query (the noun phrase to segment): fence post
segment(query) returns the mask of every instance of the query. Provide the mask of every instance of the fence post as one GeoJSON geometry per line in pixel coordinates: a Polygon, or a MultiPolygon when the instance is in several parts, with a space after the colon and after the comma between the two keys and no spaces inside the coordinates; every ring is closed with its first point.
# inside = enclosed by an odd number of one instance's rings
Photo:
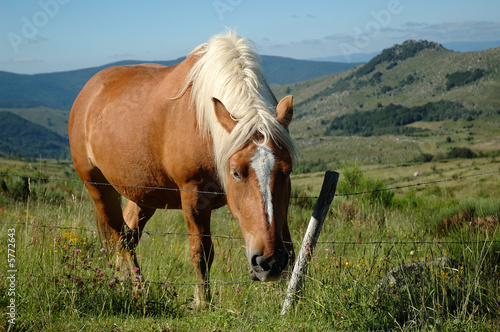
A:
{"type": "Polygon", "coordinates": [[[294,267],[287,291],[287,295],[285,299],[281,313],[281,315],[285,315],[290,307],[293,305],[297,297],[301,294],[301,290],[304,276],[307,274],[308,262],[311,259],[313,251],[319,236],[325,218],[335,194],[339,173],[331,171],[326,171],[320,195],[316,203],[315,207],[302,243],[300,251],[294,267]]]}

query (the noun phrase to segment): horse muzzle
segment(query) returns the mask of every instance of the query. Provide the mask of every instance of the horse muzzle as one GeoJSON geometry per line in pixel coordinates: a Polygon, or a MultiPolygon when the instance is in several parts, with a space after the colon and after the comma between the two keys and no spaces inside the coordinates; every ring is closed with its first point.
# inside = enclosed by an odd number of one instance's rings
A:
{"type": "Polygon", "coordinates": [[[289,252],[285,249],[278,254],[271,256],[266,256],[260,253],[254,253],[249,259],[250,269],[250,278],[255,281],[275,281],[280,280],[282,272],[288,264],[289,256],[289,252]]]}

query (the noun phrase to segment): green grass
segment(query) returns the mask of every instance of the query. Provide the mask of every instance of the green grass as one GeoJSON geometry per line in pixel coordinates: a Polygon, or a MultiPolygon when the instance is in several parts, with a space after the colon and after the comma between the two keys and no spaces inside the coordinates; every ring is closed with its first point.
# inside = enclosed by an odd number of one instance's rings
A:
{"type": "MultiPolygon", "coordinates": [[[[148,224],[138,249],[141,272],[147,282],[139,294],[133,292],[133,282],[122,266],[118,272],[115,259],[108,260],[95,232],[93,205],[81,184],[48,181],[32,185],[28,196],[13,196],[4,187],[0,195],[0,217],[2,270],[0,284],[0,302],[5,309],[9,300],[6,274],[8,229],[16,229],[16,329],[48,331],[74,330],[117,331],[256,331],[279,330],[310,331],[344,329],[349,330],[493,330],[500,323],[499,254],[500,242],[500,204],[496,195],[479,194],[478,189],[464,190],[480,185],[482,176],[392,192],[387,196],[365,195],[335,197],[310,264],[302,296],[292,310],[284,317],[280,314],[288,282],[260,283],[248,282],[248,265],[238,224],[225,207],[214,212],[212,227],[216,252],[211,274],[213,301],[206,311],[192,310],[191,305],[195,279],[189,260],[188,240],[182,214],[178,211],[158,211],[148,224]],[[418,272],[420,282],[416,282],[410,271],[403,272],[398,282],[384,281],[390,271],[404,263],[427,262],[418,272]],[[451,265],[441,266],[429,263],[443,257],[450,259],[451,265]],[[451,194],[456,186],[462,187],[460,196],[451,194]]],[[[409,169],[351,165],[342,167],[337,193],[372,190],[404,181],[409,169]]],[[[301,241],[314,205],[314,199],[293,199],[288,213],[293,240],[297,243],[301,241]]],[[[295,195],[317,195],[322,175],[297,175],[293,180],[295,195]]],[[[461,165],[439,164],[423,173],[430,178],[439,178],[469,167],[463,160],[461,165]]],[[[64,168],[44,172],[49,177],[64,174],[64,168]]],[[[9,329],[7,315],[1,315],[0,328],[9,329]]],[[[28,175],[29,169],[17,164],[28,175]]],[[[31,172],[40,172],[33,164],[31,172]]],[[[489,181],[498,181],[498,175],[489,181]]]]}

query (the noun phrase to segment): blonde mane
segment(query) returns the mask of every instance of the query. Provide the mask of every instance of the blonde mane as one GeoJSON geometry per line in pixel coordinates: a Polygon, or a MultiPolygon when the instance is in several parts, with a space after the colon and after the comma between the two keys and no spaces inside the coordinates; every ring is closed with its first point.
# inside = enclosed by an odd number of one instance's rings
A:
{"type": "Polygon", "coordinates": [[[223,34],[214,36],[205,44],[199,46],[190,54],[200,57],[188,74],[184,84],[192,86],[191,101],[196,108],[198,125],[203,137],[210,135],[212,139],[216,166],[219,179],[225,190],[229,171],[229,159],[240,147],[257,134],[264,138],[256,144],[265,145],[272,139],[279,147],[286,149],[294,158],[296,154],[295,146],[288,133],[276,119],[275,113],[277,102],[266,81],[257,55],[247,39],[242,38],[232,31],[223,34]],[[230,134],[219,124],[213,108],[212,97],[219,99],[230,113],[237,124],[230,134]]]}

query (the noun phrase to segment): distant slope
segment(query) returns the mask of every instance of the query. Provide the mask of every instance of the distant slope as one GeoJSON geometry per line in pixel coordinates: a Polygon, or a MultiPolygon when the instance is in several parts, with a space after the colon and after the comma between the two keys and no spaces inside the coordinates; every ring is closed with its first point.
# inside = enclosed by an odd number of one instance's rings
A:
{"type": "Polygon", "coordinates": [[[28,121],[17,115],[3,111],[0,114],[0,154],[8,156],[38,157],[51,158],[69,158],[68,140],[41,126],[28,121]]]}
{"type": "Polygon", "coordinates": [[[42,126],[49,130],[50,130],[63,137],[66,138],[68,137],[68,127],[69,111],[64,111],[52,109],[42,105],[38,106],[31,107],[3,108],[0,102],[0,112],[5,111],[15,114],[31,122],[42,126]]]}
{"type": "MultiPolygon", "coordinates": [[[[70,109],[79,92],[90,78],[98,72],[106,68],[114,66],[135,64],[142,63],[139,61],[121,61],[102,66],[71,71],[42,74],[28,75],[10,73],[0,71],[0,104],[6,109],[9,105],[13,107],[20,102],[32,102],[42,104],[51,108],[66,110],[70,109]]],[[[183,60],[181,59],[159,62],[164,65],[173,65],[183,60]]]]}
{"type": "Polygon", "coordinates": [[[458,102],[469,108],[493,111],[500,109],[500,47],[478,52],[460,53],[450,51],[436,43],[421,41],[409,41],[385,50],[367,63],[345,72],[331,75],[293,84],[289,84],[272,88],[279,98],[289,93],[295,95],[296,115],[303,117],[326,118],[331,119],[350,112],[371,110],[394,103],[410,107],[443,100],[458,102]],[[456,78],[458,82],[451,82],[456,78]]]}
{"type": "Polygon", "coordinates": [[[408,41],[385,50],[368,62],[348,71],[297,83],[272,87],[278,99],[288,94],[294,95],[294,119],[290,129],[301,153],[298,170],[317,170],[336,167],[340,162],[381,163],[407,162],[421,159],[420,155],[446,155],[449,148],[466,146],[478,153],[500,155],[500,47],[477,52],[459,53],[448,50],[436,43],[421,41],[408,41]]]}
{"type": "MultiPolygon", "coordinates": [[[[76,97],[87,81],[94,75],[101,70],[112,66],[136,64],[143,62],[130,60],[108,64],[103,66],[72,71],[30,75],[23,75],[0,71],[0,104],[25,102],[40,103],[51,108],[66,110],[70,109],[76,97]]],[[[269,84],[283,84],[296,82],[343,71],[353,68],[356,64],[351,64],[298,60],[288,58],[269,56],[262,56],[262,65],[266,74],[269,84]]],[[[181,58],[171,61],[158,61],[157,63],[168,66],[181,62],[185,58],[181,58]]]]}
{"type": "MultiPolygon", "coordinates": [[[[457,52],[468,52],[481,51],[486,50],[492,48],[500,47],[500,40],[495,41],[488,41],[466,42],[450,42],[441,44],[447,49],[457,52]]],[[[307,60],[320,61],[328,61],[341,62],[354,63],[352,62],[364,63],[369,61],[382,52],[379,51],[378,52],[368,53],[360,53],[341,55],[313,58],[307,60]]]]}

